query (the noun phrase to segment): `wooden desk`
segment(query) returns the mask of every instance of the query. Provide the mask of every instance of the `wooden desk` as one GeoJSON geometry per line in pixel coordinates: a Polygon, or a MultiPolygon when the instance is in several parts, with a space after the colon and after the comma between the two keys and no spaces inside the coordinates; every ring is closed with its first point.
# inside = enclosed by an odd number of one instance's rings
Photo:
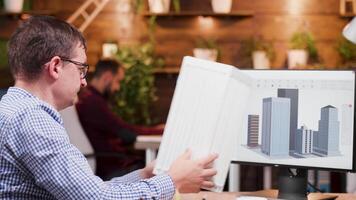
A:
{"type": "MultiPolygon", "coordinates": [[[[226,192],[220,193],[206,192],[202,192],[195,194],[181,194],[179,195],[181,200],[203,200],[201,199],[210,200],[234,200],[239,196],[256,196],[269,198],[273,199],[277,198],[278,194],[278,190],[260,190],[262,191],[250,192],[226,192]]],[[[355,200],[356,198],[356,194],[348,194],[342,193],[344,194],[330,193],[321,194],[319,193],[312,193],[308,195],[308,200],[320,200],[324,199],[328,197],[338,196],[337,200],[355,200]]]]}

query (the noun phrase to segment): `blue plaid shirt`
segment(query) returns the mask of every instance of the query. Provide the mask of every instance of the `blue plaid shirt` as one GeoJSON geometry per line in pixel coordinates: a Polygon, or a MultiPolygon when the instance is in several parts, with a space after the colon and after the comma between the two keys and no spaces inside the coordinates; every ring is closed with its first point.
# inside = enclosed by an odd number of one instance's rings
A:
{"type": "Polygon", "coordinates": [[[115,178],[109,181],[105,182],[93,174],[85,158],[79,150],[71,144],[64,128],[60,115],[53,107],[20,88],[12,87],[8,91],[3,97],[0,102],[0,199],[29,199],[33,200],[40,199],[81,199],[85,200],[90,199],[172,199],[174,192],[174,186],[171,178],[167,175],[161,175],[153,177],[149,179],[140,179],[139,170],[122,177],[115,178]]]}

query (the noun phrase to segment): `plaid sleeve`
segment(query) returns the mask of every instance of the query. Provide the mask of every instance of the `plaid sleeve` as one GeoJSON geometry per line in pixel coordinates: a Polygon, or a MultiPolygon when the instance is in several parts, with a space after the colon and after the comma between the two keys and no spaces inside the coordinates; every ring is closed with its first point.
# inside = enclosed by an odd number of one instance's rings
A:
{"type": "Polygon", "coordinates": [[[24,114],[14,122],[19,129],[17,130],[23,130],[19,137],[10,144],[16,150],[15,154],[21,159],[25,166],[25,171],[34,178],[37,186],[43,188],[51,194],[56,199],[103,199],[107,200],[122,199],[172,199],[174,192],[174,186],[171,178],[167,175],[162,175],[147,179],[139,180],[139,171],[134,172],[123,177],[114,179],[108,182],[104,182],[98,177],[93,174],[84,156],[80,153],[78,149],[71,145],[63,127],[52,118],[47,116],[47,113],[39,110],[35,110],[24,114]]]}
{"type": "MultiPolygon", "coordinates": [[[[116,190],[121,191],[118,199],[144,199],[159,200],[157,199],[164,200],[170,200],[174,197],[175,189],[172,179],[166,174],[161,175],[155,176],[149,179],[143,179],[137,182],[128,184],[110,184],[109,190],[116,190]]],[[[110,193],[104,193],[105,195],[104,199],[110,199],[110,193]]]]}
{"type": "Polygon", "coordinates": [[[140,175],[141,169],[140,170],[136,170],[126,175],[120,177],[116,177],[110,180],[108,183],[112,184],[127,183],[131,183],[139,181],[142,179],[140,175]]]}

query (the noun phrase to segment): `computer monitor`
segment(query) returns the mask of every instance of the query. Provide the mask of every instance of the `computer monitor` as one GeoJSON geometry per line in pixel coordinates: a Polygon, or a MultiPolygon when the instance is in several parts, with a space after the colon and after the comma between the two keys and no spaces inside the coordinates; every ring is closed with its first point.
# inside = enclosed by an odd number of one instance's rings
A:
{"type": "Polygon", "coordinates": [[[306,194],[307,180],[307,170],[312,168],[330,170],[355,171],[355,132],[354,128],[355,118],[355,71],[301,70],[242,70],[253,79],[252,88],[246,109],[242,129],[237,138],[239,143],[233,161],[242,164],[254,164],[293,168],[298,168],[300,174],[292,180],[289,174],[282,174],[280,178],[280,197],[283,198],[304,199],[306,194]],[[287,184],[298,184],[293,186],[287,184]]]}

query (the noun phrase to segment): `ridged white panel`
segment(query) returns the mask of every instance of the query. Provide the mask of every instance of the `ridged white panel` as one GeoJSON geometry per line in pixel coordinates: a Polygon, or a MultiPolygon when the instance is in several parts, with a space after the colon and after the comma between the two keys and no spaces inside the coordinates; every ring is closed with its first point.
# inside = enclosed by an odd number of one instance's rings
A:
{"type": "Polygon", "coordinates": [[[214,165],[218,172],[214,179],[215,187],[209,190],[220,192],[222,191],[228,171],[230,162],[233,156],[236,152],[238,134],[242,126],[242,119],[245,107],[240,105],[246,105],[249,94],[251,80],[243,73],[233,66],[202,60],[191,57],[185,57],[181,69],[178,79],[167,122],[158,155],[156,167],[153,173],[160,174],[168,171],[172,162],[188,148],[193,152],[192,159],[200,158],[214,152],[220,154],[214,165]]]}

